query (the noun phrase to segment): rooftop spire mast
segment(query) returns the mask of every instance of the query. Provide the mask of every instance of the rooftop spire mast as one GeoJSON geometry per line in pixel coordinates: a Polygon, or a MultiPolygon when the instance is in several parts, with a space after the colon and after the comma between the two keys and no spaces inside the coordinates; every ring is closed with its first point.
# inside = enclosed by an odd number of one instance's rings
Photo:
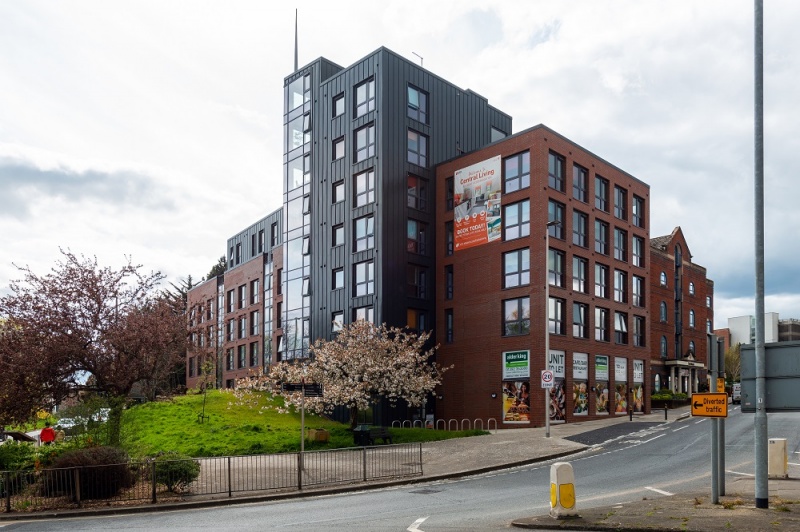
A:
{"type": "Polygon", "coordinates": [[[295,36],[294,57],[294,71],[298,71],[298,11],[296,8],[295,27],[295,36]]]}

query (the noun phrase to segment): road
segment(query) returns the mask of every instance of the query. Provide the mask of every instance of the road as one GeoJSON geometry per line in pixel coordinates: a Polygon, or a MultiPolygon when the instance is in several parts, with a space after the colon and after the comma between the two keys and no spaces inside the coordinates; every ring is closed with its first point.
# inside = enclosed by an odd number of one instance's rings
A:
{"type": "MultiPolygon", "coordinates": [[[[228,507],[77,519],[67,519],[7,524],[2,530],[157,530],[221,530],[270,529],[292,531],[338,530],[357,531],[392,531],[507,530],[512,519],[549,512],[549,462],[460,479],[279,502],[237,505],[228,507]]],[[[574,466],[578,509],[667,496],[678,492],[710,491],[710,419],[692,418],[671,424],[653,424],[636,433],[614,437],[613,427],[585,433],[574,438],[603,442],[567,460],[574,466]]],[[[726,422],[726,469],[729,482],[739,475],[753,475],[754,440],[753,415],[740,413],[738,407],[732,407],[726,422]]],[[[800,477],[800,425],[795,414],[770,414],[768,424],[769,436],[787,438],[789,445],[790,476],[800,477]]]]}

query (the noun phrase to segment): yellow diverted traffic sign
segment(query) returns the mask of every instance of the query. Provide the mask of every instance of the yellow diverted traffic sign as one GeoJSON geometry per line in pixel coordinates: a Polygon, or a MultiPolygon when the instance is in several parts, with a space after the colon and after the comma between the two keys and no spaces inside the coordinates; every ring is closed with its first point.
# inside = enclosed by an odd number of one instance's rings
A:
{"type": "Polygon", "coordinates": [[[703,417],[727,417],[727,393],[694,393],[691,397],[691,415],[703,417]]]}

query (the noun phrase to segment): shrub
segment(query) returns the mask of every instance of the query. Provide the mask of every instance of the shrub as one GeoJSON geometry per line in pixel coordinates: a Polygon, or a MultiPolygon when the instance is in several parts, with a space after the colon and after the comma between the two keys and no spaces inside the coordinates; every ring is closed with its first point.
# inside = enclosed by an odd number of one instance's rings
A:
{"type": "Polygon", "coordinates": [[[91,447],[69,451],[60,456],[53,461],[53,468],[43,471],[41,491],[44,496],[75,496],[74,475],[73,471],[77,469],[80,486],[80,499],[104,499],[112,497],[118,494],[120,490],[131,487],[133,483],[133,476],[129,466],[127,453],[120,449],[111,447],[91,447]]]}
{"type": "Polygon", "coordinates": [[[191,483],[199,477],[200,471],[200,463],[188,456],[173,452],[164,452],[154,457],[156,482],[165,485],[169,491],[173,492],[185,490],[191,483]]]}
{"type": "Polygon", "coordinates": [[[10,441],[0,446],[0,471],[9,470],[21,470],[33,468],[35,447],[31,443],[10,441]]]}

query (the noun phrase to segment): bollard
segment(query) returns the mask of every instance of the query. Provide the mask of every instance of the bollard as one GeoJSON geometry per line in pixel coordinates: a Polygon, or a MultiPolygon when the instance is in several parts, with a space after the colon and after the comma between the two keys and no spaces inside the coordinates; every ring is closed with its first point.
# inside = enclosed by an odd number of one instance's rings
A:
{"type": "Polygon", "coordinates": [[[667,415],[668,411],[666,404],[664,407],[664,413],[665,421],[669,420],[668,419],[667,415]]]}
{"type": "Polygon", "coordinates": [[[574,474],[571,464],[567,462],[558,462],[551,465],[550,478],[550,491],[551,495],[550,516],[559,519],[563,518],[578,517],[577,511],[574,483],[574,474]]]}
{"type": "Polygon", "coordinates": [[[633,417],[633,408],[629,408],[629,421],[632,421],[633,417]]]}

